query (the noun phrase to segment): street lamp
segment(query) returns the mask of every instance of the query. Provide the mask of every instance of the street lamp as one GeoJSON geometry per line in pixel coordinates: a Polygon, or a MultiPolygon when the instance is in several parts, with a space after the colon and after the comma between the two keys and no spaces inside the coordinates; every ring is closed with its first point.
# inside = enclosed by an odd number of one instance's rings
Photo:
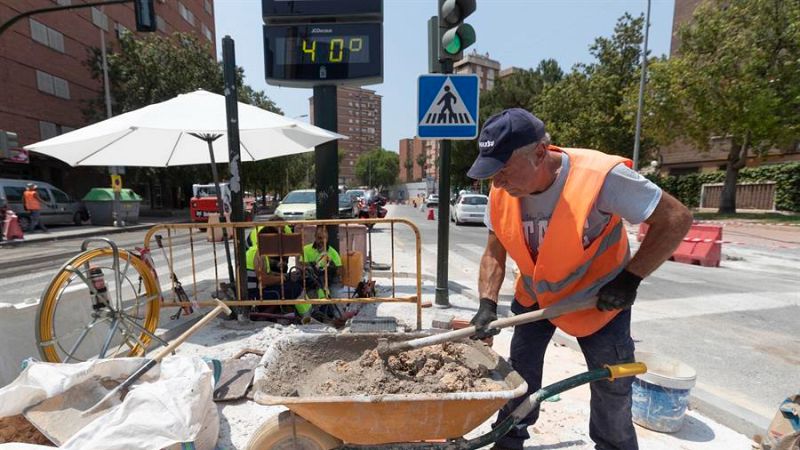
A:
{"type": "Polygon", "coordinates": [[[648,39],[650,20],[651,0],[647,0],[647,12],[644,25],[645,31],[643,45],[641,68],[641,74],[639,90],[638,105],[635,128],[635,138],[633,156],[633,170],[639,170],[639,161],[641,130],[641,120],[644,98],[644,91],[646,80],[648,39]]]}

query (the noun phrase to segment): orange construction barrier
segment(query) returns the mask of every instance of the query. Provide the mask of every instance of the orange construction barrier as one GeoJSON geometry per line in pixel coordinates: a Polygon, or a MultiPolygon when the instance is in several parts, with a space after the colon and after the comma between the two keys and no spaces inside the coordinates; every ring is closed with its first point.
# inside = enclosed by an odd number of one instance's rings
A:
{"type": "MultiPolygon", "coordinates": [[[[699,265],[706,267],[719,267],[721,258],[722,234],[722,227],[715,225],[693,224],[681,243],[675,251],[670,259],[678,262],[699,265]]],[[[642,241],[648,230],[649,226],[645,223],[641,223],[637,235],[637,240],[642,241]]]]}

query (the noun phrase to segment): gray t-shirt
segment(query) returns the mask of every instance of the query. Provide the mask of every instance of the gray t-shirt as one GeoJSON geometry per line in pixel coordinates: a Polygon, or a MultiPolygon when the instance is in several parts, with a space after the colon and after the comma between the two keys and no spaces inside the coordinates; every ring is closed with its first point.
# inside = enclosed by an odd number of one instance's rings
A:
{"type": "MultiPolygon", "coordinates": [[[[595,238],[600,235],[613,213],[634,224],[642,223],[650,216],[661,199],[662,191],[658,186],[623,164],[619,164],[610,171],[605,180],[596,202],[591,210],[584,228],[584,247],[588,247],[595,238]]],[[[529,195],[521,199],[523,227],[525,231],[526,240],[533,254],[537,254],[539,246],[543,240],[550,220],[564,186],[569,169],[569,156],[562,152],[562,167],[556,179],[548,189],[540,193],[529,195]]],[[[489,230],[493,230],[490,217],[491,200],[486,208],[484,222],[489,230]]]]}

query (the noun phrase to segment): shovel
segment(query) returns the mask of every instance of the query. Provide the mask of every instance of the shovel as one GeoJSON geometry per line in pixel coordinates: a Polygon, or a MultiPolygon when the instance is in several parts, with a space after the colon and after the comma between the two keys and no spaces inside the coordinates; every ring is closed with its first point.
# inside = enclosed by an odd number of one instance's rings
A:
{"type": "MultiPolygon", "coordinates": [[[[541,320],[550,319],[566,314],[596,307],[597,297],[591,297],[573,301],[559,302],[552,306],[506,318],[498,319],[488,324],[485,329],[498,329],[525,324],[541,320]]],[[[474,335],[478,329],[474,325],[465,328],[416,339],[389,343],[386,338],[379,338],[377,349],[379,356],[385,361],[390,356],[404,352],[438,344],[459,340],[474,335]]]]}

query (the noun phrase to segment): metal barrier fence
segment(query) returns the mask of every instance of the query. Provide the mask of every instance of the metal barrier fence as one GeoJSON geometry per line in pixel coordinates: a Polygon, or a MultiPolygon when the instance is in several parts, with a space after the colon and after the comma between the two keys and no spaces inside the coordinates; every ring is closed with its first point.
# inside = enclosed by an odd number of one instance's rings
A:
{"type": "MultiPolygon", "coordinates": [[[[248,283],[236,283],[236,298],[245,300],[222,300],[229,306],[236,307],[310,304],[317,305],[365,303],[414,303],[416,307],[417,329],[421,328],[422,289],[421,276],[421,240],[419,231],[415,224],[405,219],[349,219],[351,220],[255,221],[251,222],[160,224],[149,229],[144,238],[144,247],[150,249],[154,237],[160,234],[165,235],[161,238],[167,252],[170,271],[174,265],[173,239],[188,235],[189,252],[191,261],[192,287],[189,301],[164,301],[161,307],[214,306],[212,298],[199,298],[196,260],[199,242],[210,241],[214,267],[214,286],[219,290],[221,282],[230,281],[228,275],[221,278],[218,267],[220,262],[225,262],[224,250],[216,248],[227,245],[223,238],[223,228],[226,228],[229,243],[234,247],[231,253],[235,274],[239,273],[235,252],[239,247],[236,229],[244,229],[246,241],[254,228],[272,231],[265,233],[257,233],[259,257],[276,258],[282,264],[289,265],[289,258],[295,258],[294,267],[299,267],[302,289],[301,298],[285,298],[286,277],[295,270],[289,269],[280,279],[280,299],[263,299],[261,276],[258,285],[258,298],[250,299],[247,292],[241,292],[241,285],[248,283]],[[334,297],[314,298],[313,292],[309,295],[305,271],[307,266],[313,264],[302,259],[303,246],[314,242],[314,238],[308,239],[309,231],[313,233],[318,225],[339,227],[339,251],[344,264],[353,264],[350,257],[362,252],[363,261],[367,261],[366,267],[345,267],[344,271],[357,270],[361,280],[366,272],[366,281],[371,281],[376,277],[391,279],[391,297],[372,296],[365,298],[353,298],[350,285],[347,290],[348,297],[334,297]],[[399,223],[411,229],[415,237],[415,285],[416,295],[402,296],[397,293],[395,254],[395,227],[399,223]],[[374,273],[371,227],[387,223],[390,227],[391,266],[388,274],[382,269],[379,274],[374,273]],[[292,229],[291,233],[284,229],[287,225],[292,229]]],[[[330,293],[328,270],[325,265],[321,289],[326,294],[330,293]]],[[[170,277],[174,292],[177,281],[176,277],[170,277]]],[[[279,273],[285,271],[281,266],[279,273]]]]}
{"type": "MultiPolygon", "coordinates": [[[[774,182],[761,182],[757,183],[739,183],[736,187],[736,209],[763,210],[772,211],[776,210],[776,202],[777,184],[774,182]]],[[[721,183],[714,183],[710,184],[703,184],[701,188],[700,208],[719,208],[721,203],[722,193],[724,185],[721,183]]]]}

